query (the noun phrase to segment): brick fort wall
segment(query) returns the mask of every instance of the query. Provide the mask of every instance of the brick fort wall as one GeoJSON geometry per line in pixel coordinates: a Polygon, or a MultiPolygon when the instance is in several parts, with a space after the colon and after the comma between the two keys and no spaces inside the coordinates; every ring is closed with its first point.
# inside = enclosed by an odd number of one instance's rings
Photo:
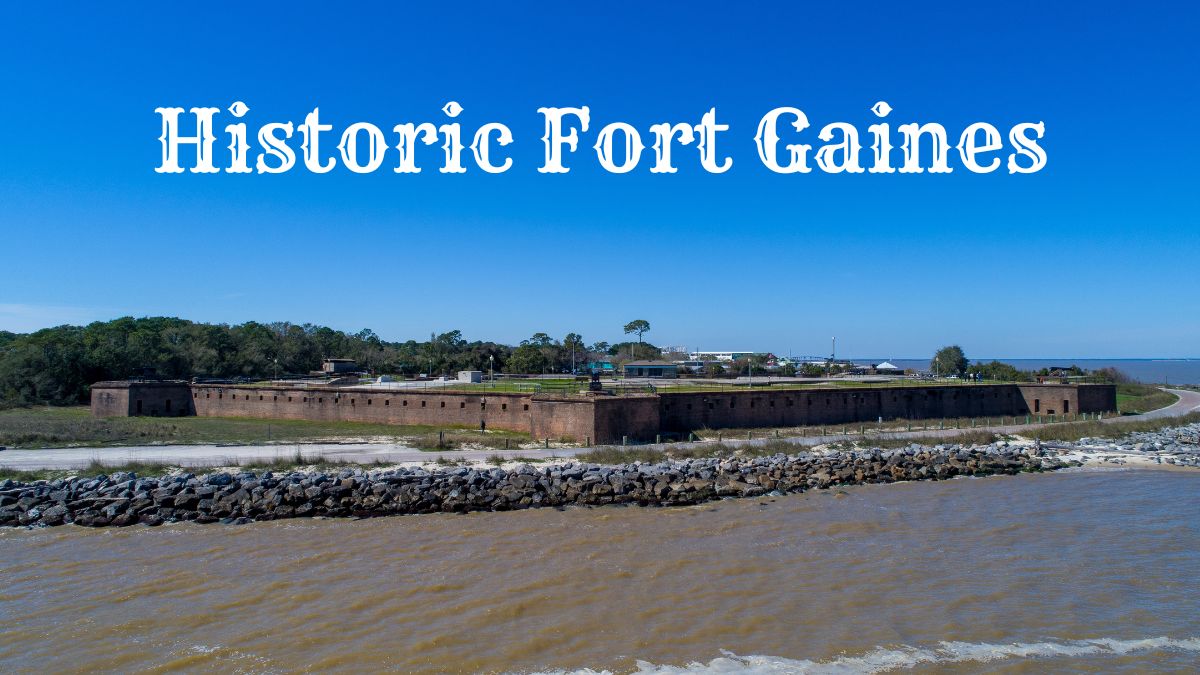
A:
{"type": "Polygon", "coordinates": [[[189,384],[181,381],[115,381],[92,384],[90,396],[92,415],[98,417],[125,416],[189,416],[195,414],[189,384]]]}
{"type": "Polygon", "coordinates": [[[1111,385],[1062,385],[1022,384],[765,390],[643,394],[624,396],[563,395],[363,389],[351,387],[268,387],[237,385],[190,385],[180,382],[102,382],[92,386],[92,411],[95,416],[184,415],[363,422],[387,424],[498,429],[530,434],[533,438],[598,443],[617,443],[624,437],[639,441],[652,440],[660,433],[685,433],[696,429],[749,428],[831,425],[878,420],[1069,414],[1115,411],[1115,388],[1111,385]]]}
{"type": "Polygon", "coordinates": [[[665,432],[682,432],[703,428],[757,428],[829,425],[882,420],[1004,416],[1105,412],[1116,410],[1115,386],[1109,385],[1081,385],[1000,384],[989,385],[865,388],[840,388],[797,390],[752,390],[729,392],[661,393],[661,426],[665,432]]]}

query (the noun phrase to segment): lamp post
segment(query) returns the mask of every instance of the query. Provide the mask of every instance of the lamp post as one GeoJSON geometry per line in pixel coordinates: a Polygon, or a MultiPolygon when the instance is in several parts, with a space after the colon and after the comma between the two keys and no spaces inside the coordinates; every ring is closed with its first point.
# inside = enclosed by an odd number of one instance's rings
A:
{"type": "Polygon", "coordinates": [[[494,388],[494,355],[489,354],[489,382],[491,383],[491,387],[494,388]]]}

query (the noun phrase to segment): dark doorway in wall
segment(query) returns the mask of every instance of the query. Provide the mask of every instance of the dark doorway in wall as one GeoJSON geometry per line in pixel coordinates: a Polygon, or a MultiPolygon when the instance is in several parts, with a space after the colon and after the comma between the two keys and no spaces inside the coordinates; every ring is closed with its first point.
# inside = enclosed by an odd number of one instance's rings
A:
{"type": "Polygon", "coordinates": [[[1069,400],[1065,399],[1062,401],[1063,407],[1063,414],[1070,414],[1070,404],[1069,400]]]}
{"type": "Polygon", "coordinates": [[[171,406],[172,403],[170,399],[166,399],[164,404],[165,408],[165,412],[170,413],[172,409],[171,406]]]}
{"type": "Polygon", "coordinates": [[[140,415],[141,413],[142,415],[142,400],[138,399],[137,401],[136,399],[136,414],[140,415]]]}
{"type": "Polygon", "coordinates": [[[1035,399],[1034,402],[1034,412],[1040,412],[1040,399],[1035,399]]]}

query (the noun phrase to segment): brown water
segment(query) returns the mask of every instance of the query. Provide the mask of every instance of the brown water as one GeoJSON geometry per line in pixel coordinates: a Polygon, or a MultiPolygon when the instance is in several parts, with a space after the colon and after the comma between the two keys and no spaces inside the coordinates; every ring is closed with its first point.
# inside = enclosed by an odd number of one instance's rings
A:
{"type": "Polygon", "coordinates": [[[605,508],[401,517],[361,521],[286,521],[237,527],[185,524],[157,528],[14,530],[0,531],[0,671],[447,671],[646,670],[661,671],[855,672],[914,666],[919,672],[1191,672],[1200,666],[1200,472],[1096,471],[853,488],[783,497],[729,501],[682,509],[605,508]]]}

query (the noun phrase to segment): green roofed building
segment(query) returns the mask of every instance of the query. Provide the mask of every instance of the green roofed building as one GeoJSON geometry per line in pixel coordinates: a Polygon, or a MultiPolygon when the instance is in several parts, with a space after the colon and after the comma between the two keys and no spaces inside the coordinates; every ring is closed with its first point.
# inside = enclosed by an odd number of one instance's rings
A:
{"type": "Polygon", "coordinates": [[[625,378],[626,377],[676,378],[678,374],[678,366],[676,363],[664,361],[633,361],[623,364],[625,378]]]}

